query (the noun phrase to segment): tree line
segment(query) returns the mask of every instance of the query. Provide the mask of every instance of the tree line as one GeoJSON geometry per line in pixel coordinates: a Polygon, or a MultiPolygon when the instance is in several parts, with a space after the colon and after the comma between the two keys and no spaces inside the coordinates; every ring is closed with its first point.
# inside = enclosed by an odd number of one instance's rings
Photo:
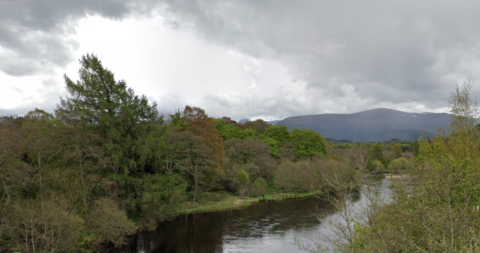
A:
{"type": "MultiPolygon", "coordinates": [[[[261,120],[238,123],[227,117],[217,119],[209,117],[202,108],[188,106],[170,115],[160,115],[156,103],[152,103],[144,96],[139,96],[122,80],[116,80],[113,73],[105,67],[94,54],[81,57],[78,82],[64,76],[68,96],[61,98],[53,114],[37,108],[24,116],[3,116],[0,120],[0,251],[38,252],[49,251],[72,252],[81,251],[88,252],[99,251],[105,247],[123,245],[126,236],[139,229],[153,229],[160,222],[173,218],[179,214],[185,201],[198,201],[207,191],[226,191],[242,196],[263,196],[269,181],[284,192],[304,192],[314,190],[334,191],[339,184],[348,183],[354,188],[360,185],[361,173],[375,171],[375,161],[386,163],[380,155],[384,149],[376,147],[332,148],[321,135],[311,130],[288,130],[285,126],[271,125],[261,120]]],[[[397,147],[397,157],[404,155],[397,147]]]]}

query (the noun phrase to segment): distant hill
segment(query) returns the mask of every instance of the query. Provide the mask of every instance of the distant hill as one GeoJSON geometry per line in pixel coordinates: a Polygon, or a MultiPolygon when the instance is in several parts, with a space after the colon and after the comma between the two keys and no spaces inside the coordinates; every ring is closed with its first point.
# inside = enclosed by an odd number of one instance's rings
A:
{"type": "Polygon", "coordinates": [[[445,113],[408,113],[390,109],[381,108],[350,114],[325,114],[298,116],[287,118],[277,123],[279,125],[285,125],[290,131],[295,128],[304,129],[311,129],[319,133],[326,138],[340,140],[346,140],[362,142],[376,142],[394,139],[405,140],[413,140],[419,138],[422,132],[428,132],[429,137],[434,137],[438,128],[441,127],[448,129],[452,115],[445,113]]]}
{"type": "Polygon", "coordinates": [[[272,125],[274,125],[278,124],[281,120],[271,120],[269,121],[265,121],[268,123],[272,125]]]}
{"type": "MultiPolygon", "coordinates": [[[[263,120],[266,122],[270,124],[274,125],[281,121],[282,120],[263,120]]],[[[251,120],[247,118],[242,118],[244,119],[240,119],[239,122],[239,123],[243,123],[250,122],[251,120]]]]}

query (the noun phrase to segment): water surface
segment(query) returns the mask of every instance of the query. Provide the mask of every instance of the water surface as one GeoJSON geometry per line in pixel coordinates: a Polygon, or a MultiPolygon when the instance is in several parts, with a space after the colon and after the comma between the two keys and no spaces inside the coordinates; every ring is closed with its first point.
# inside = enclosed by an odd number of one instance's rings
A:
{"type": "MultiPolygon", "coordinates": [[[[227,211],[192,214],[181,216],[172,221],[163,223],[153,232],[141,232],[130,238],[126,247],[109,252],[147,252],[152,253],[161,252],[180,253],[203,252],[250,252],[273,253],[289,253],[302,252],[293,243],[294,236],[307,238],[322,233],[331,233],[328,226],[322,223],[317,214],[321,212],[332,212],[334,207],[328,202],[318,198],[273,202],[263,202],[241,209],[227,211]]],[[[383,195],[389,195],[388,180],[378,178],[367,182],[383,195]]],[[[355,197],[349,200],[355,209],[362,209],[365,201],[364,195],[360,193],[355,197]]],[[[324,219],[335,219],[339,215],[334,212],[324,219]]]]}

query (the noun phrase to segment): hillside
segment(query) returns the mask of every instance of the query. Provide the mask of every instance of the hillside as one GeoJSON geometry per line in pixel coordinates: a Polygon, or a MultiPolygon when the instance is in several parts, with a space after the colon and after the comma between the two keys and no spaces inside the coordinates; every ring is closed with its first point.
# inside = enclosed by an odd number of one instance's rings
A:
{"type": "Polygon", "coordinates": [[[408,113],[390,109],[380,108],[349,114],[325,114],[298,116],[286,118],[277,124],[284,125],[290,130],[295,128],[304,129],[311,129],[319,133],[324,137],[339,140],[347,140],[363,142],[376,142],[394,139],[409,140],[413,140],[420,137],[421,133],[427,131],[430,138],[435,136],[437,129],[441,126],[447,130],[451,119],[451,115],[446,113],[408,113]]]}

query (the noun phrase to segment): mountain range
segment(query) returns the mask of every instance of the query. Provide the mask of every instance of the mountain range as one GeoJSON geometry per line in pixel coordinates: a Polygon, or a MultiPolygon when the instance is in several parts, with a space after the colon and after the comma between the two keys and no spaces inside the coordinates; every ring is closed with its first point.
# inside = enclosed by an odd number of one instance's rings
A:
{"type": "Polygon", "coordinates": [[[439,127],[448,129],[452,115],[445,113],[409,113],[391,109],[379,108],[350,114],[325,114],[309,115],[289,117],[277,123],[279,125],[285,125],[290,131],[295,128],[304,129],[311,129],[319,133],[326,138],[338,140],[346,140],[358,142],[377,142],[395,139],[402,140],[414,140],[419,138],[423,133],[427,133],[430,138],[434,137],[439,127]]]}

